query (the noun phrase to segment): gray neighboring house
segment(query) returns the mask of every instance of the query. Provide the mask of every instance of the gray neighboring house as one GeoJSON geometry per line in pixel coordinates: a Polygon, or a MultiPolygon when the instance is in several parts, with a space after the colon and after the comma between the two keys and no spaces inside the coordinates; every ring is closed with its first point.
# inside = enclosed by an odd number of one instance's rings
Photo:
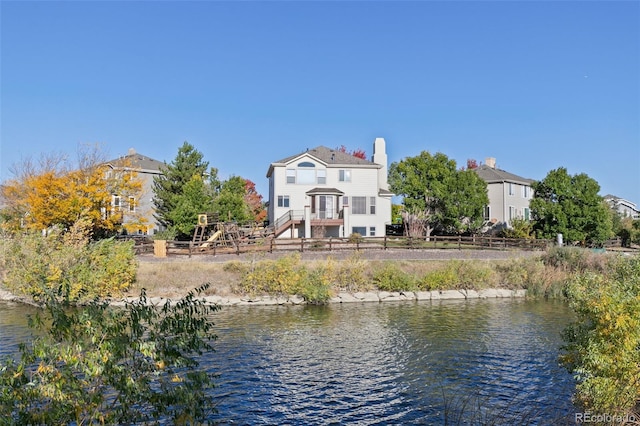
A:
{"type": "Polygon", "coordinates": [[[622,217],[630,217],[634,219],[640,219],[640,211],[635,203],[625,199],[609,194],[608,194],[603,197],[606,202],[622,217]]]}
{"type": "Polygon", "coordinates": [[[487,183],[489,201],[489,205],[485,206],[484,215],[485,221],[491,225],[493,230],[498,230],[510,227],[512,220],[518,218],[526,220],[531,220],[529,203],[534,194],[531,185],[535,180],[525,178],[503,170],[496,167],[496,158],[490,157],[485,159],[485,164],[479,165],[475,170],[479,177],[487,183]]]}
{"type": "Polygon", "coordinates": [[[131,223],[136,218],[143,217],[146,221],[146,225],[141,229],[135,230],[131,233],[151,235],[165,228],[157,222],[154,216],[155,210],[153,203],[153,177],[162,174],[161,169],[164,163],[146,156],[138,153],[133,148],[129,148],[127,155],[105,162],[114,174],[119,171],[135,171],[142,183],[142,189],[138,200],[131,197],[124,199],[117,194],[113,194],[111,204],[112,211],[123,211],[123,224],[131,223]]]}

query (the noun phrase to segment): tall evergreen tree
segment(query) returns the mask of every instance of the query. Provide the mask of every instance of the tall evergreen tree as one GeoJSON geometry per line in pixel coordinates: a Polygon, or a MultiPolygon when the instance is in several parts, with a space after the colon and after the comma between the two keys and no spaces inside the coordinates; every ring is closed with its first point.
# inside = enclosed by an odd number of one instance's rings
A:
{"type": "MultiPolygon", "coordinates": [[[[176,157],[171,164],[165,164],[161,169],[162,174],[155,177],[153,181],[155,216],[158,221],[169,229],[177,231],[179,237],[185,237],[189,235],[189,230],[193,230],[197,222],[197,213],[204,213],[211,208],[214,189],[211,184],[205,186],[202,178],[206,175],[209,163],[203,160],[203,155],[190,144],[186,140],[179,149],[176,157]]],[[[217,170],[212,168],[209,174],[211,183],[217,182],[217,170]]]]}
{"type": "Polygon", "coordinates": [[[612,221],[606,205],[599,193],[600,187],[596,181],[585,174],[569,175],[563,167],[550,171],[544,179],[533,184],[534,196],[530,203],[532,217],[535,222],[534,230],[539,238],[555,238],[557,234],[563,234],[564,241],[596,244],[610,238],[612,234],[612,221]]]}

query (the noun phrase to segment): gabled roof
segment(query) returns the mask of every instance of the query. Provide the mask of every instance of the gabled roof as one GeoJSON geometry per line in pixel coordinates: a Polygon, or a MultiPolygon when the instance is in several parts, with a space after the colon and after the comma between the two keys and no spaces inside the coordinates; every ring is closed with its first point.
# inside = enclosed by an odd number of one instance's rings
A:
{"type": "Polygon", "coordinates": [[[523,184],[528,185],[536,181],[531,179],[525,178],[505,171],[501,169],[491,167],[486,165],[481,165],[474,169],[478,175],[483,180],[488,183],[502,183],[506,182],[523,184]]]}
{"type": "Polygon", "coordinates": [[[164,163],[144,155],[137,153],[134,149],[130,149],[127,155],[106,162],[114,167],[118,167],[123,165],[127,168],[138,169],[142,171],[160,172],[160,168],[165,165],[164,163]]]}
{"type": "Polygon", "coordinates": [[[338,167],[342,166],[355,167],[372,167],[379,168],[383,166],[368,160],[362,159],[341,151],[323,146],[319,146],[312,149],[308,149],[302,153],[296,154],[274,162],[270,165],[267,177],[271,175],[274,166],[286,166],[297,159],[305,156],[309,156],[314,158],[328,167],[338,167]]]}

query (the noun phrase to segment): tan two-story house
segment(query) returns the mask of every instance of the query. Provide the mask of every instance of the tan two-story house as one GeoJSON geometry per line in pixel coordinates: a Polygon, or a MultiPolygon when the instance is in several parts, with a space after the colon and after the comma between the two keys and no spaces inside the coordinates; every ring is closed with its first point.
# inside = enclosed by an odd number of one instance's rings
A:
{"type": "Polygon", "coordinates": [[[492,157],[488,157],[483,164],[474,169],[480,178],[482,178],[487,184],[489,203],[484,210],[484,219],[488,223],[496,230],[511,226],[511,221],[517,218],[527,220],[531,219],[529,203],[533,196],[533,191],[531,185],[535,180],[524,178],[496,167],[496,159],[492,157]]]}

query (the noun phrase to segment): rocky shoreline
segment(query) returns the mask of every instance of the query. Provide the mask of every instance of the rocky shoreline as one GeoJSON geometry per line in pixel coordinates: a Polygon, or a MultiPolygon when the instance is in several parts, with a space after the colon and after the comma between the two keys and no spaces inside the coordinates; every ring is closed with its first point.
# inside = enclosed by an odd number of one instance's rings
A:
{"type": "MultiPolygon", "coordinates": [[[[456,290],[389,292],[385,291],[373,292],[357,292],[353,293],[341,292],[328,300],[328,304],[353,303],[370,303],[414,301],[466,300],[473,299],[514,298],[526,298],[526,290],[492,289],[482,290],[456,290]]],[[[286,305],[303,305],[308,303],[303,298],[297,295],[283,296],[226,296],[213,295],[203,297],[205,302],[212,305],[227,306],[263,306],[286,305]]],[[[161,297],[151,297],[147,299],[150,304],[159,306],[173,299],[161,297]]],[[[138,300],[134,298],[126,298],[121,300],[111,302],[115,306],[122,306],[126,303],[138,300]]]]}

